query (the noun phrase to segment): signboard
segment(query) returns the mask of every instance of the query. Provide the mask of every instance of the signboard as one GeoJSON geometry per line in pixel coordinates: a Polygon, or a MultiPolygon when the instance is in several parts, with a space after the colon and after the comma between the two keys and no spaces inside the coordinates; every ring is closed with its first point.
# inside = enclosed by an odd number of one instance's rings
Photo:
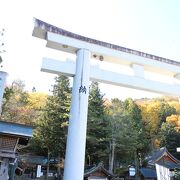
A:
{"type": "Polygon", "coordinates": [[[136,172],[136,171],[134,166],[130,166],[129,169],[129,176],[135,176],[136,172]]]}
{"type": "Polygon", "coordinates": [[[156,168],[157,176],[157,180],[164,180],[162,179],[170,180],[171,174],[170,170],[167,168],[158,164],[155,164],[156,168]]]}
{"type": "Polygon", "coordinates": [[[43,174],[41,171],[41,165],[37,165],[37,177],[41,177],[43,174]]]}

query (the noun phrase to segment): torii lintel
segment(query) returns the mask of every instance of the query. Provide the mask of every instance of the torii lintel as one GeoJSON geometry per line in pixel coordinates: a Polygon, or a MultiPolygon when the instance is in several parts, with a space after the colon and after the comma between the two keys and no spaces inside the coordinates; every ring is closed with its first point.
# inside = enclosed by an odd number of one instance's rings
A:
{"type": "Polygon", "coordinates": [[[137,64],[143,66],[145,70],[162,74],[169,75],[172,77],[177,77],[180,72],[180,62],[165,58],[150,54],[135,50],[116,45],[101,41],[86,37],[70,32],[52,25],[42,21],[38,19],[34,19],[35,24],[33,32],[33,36],[43,39],[47,40],[47,47],[71,53],[76,53],[78,49],[88,49],[91,53],[91,57],[103,61],[114,63],[131,66],[133,64],[137,64]]]}

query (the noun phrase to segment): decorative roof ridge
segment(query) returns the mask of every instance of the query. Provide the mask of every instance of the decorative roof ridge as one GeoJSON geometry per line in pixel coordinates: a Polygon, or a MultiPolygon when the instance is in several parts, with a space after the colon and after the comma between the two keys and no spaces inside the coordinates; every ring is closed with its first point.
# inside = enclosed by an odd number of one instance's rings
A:
{"type": "Polygon", "coordinates": [[[165,58],[158,56],[147,53],[142,52],[137,50],[132,49],[120,46],[105,42],[94,39],[80,35],[76,34],[71,32],[57,27],[53,25],[47,23],[38,19],[34,18],[35,26],[36,27],[42,28],[43,30],[62,35],[68,37],[72,38],[86,42],[97,45],[112,49],[123,52],[139,56],[146,58],[147,58],[158,61],[165,63],[167,63],[173,65],[180,66],[180,62],[166,58],[165,58]]]}
{"type": "Polygon", "coordinates": [[[167,150],[167,152],[171,159],[174,159],[172,160],[176,161],[177,164],[180,164],[180,160],[179,160],[176,158],[167,150]]]}
{"type": "Polygon", "coordinates": [[[160,149],[155,152],[155,153],[159,153],[160,152],[161,154],[158,158],[154,160],[154,163],[158,161],[159,161],[159,158],[160,160],[163,156],[163,154],[164,156],[166,152],[167,153],[171,159],[177,163],[178,165],[180,162],[180,161],[173,156],[168,150],[166,147],[161,147],[160,149]],[[159,151],[161,150],[162,152],[159,151]]]}
{"type": "Polygon", "coordinates": [[[163,155],[167,152],[167,148],[166,147],[162,147],[158,150],[157,151],[158,153],[161,149],[162,150],[161,155],[162,156],[158,156],[160,157],[155,160],[153,161],[157,161],[156,162],[163,157],[163,155]]]}
{"type": "Polygon", "coordinates": [[[94,172],[99,169],[100,169],[104,170],[102,171],[110,175],[111,176],[115,176],[109,172],[109,171],[105,169],[102,162],[101,162],[99,163],[98,163],[97,167],[96,165],[90,169],[86,172],[85,171],[84,176],[86,176],[94,172]]]}

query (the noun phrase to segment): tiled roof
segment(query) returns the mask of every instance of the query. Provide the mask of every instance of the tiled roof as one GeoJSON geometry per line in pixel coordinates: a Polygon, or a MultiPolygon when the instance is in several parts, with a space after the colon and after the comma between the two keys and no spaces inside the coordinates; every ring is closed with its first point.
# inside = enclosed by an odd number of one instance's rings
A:
{"type": "Polygon", "coordinates": [[[32,137],[32,132],[33,130],[31,126],[28,126],[20,124],[12,123],[10,122],[0,121],[0,134],[5,134],[22,137],[26,137],[28,138],[32,137]]]}
{"type": "Polygon", "coordinates": [[[155,169],[145,168],[141,168],[140,171],[142,175],[146,178],[157,178],[157,175],[155,169]]]}
{"type": "MultiPolygon", "coordinates": [[[[47,157],[43,156],[31,155],[20,155],[19,158],[20,161],[24,163],[32,164],[47,165],[48,161],[47,157]]],[[[58,160],[57,159],[52,157],[49,161],[49,164],[57,164],[58,162],[58,160]]]]}
{"type": "Polygon", "coordinates": [[[85,171],[84,176],[87,177],[93,173],[99,170],[103,172],[108,176],[113,177],[113,174],[112,174],[107,170],[104,168],[102,163],[100,163],[96,166],[92,166],[91,168],[85,168],[85,171]]]}
{"type": "Polygon", "coordinates": [[[169,153],[166,147],[163,147],[159,149],[154,152],[153,153],[152,155],[147,158],[148,162],[148,163],[153,165],[159,160],[166,154],[168,154],[168,155],[171,159],[177,163],[180,163],[180,161],[174,157],[174,156],[169,153]]]}

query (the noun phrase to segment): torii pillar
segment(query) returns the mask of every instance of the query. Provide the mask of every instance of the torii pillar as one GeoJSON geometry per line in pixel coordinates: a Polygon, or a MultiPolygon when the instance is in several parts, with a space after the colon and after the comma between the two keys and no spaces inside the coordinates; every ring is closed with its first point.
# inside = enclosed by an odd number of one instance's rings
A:
{"type": "Polygon", "coordinates": [[[72,99],[71,106],[69,124],[67,141],[66,150],[65,168],[64,173],[64,180],[68,180],[72,179],[76,180],[80,180],[83,178],[84,170],[84,161],[86,136],[87,122],[87,113],[89,90],[89,80],[90,58],[90,51],[85,49],[81,49],[77,51],[77,57],[76,74],[74,78],[73,85],[72,99]]]}
{"type": "Polygon", "coordinates": [[[122,86],[131,88],[172,95],[180,96],[180,84],[171,84],[154,81],[144,77],[144,70],[167,75],[171,77],[178,77],[180,74],[180,62],[130,49],[104,42],[81,36],[56,27],[35,18],[35,26],[33,32],[33,36],[43,39],[47,41],[47,47],[66,52],[76,54],[77,58],[75,63],[70,61],[65,62],[44,58],[41,70],[45,72],[60,74],[60,73],[69,76],[74,77],[73,86],[72,98],[68,131],[67,143],[65,161],[64,180],[83,180],[84,170],[86,137],[87,117],[88,104],[89,86],[89,80],[92,80],[114,85],[122,86]],[[90,65],[90,58],[98,59],[99,60],[128,66],[132,68],[134,72],[133,76],[122,74],[101,69],[90,65]]]}

